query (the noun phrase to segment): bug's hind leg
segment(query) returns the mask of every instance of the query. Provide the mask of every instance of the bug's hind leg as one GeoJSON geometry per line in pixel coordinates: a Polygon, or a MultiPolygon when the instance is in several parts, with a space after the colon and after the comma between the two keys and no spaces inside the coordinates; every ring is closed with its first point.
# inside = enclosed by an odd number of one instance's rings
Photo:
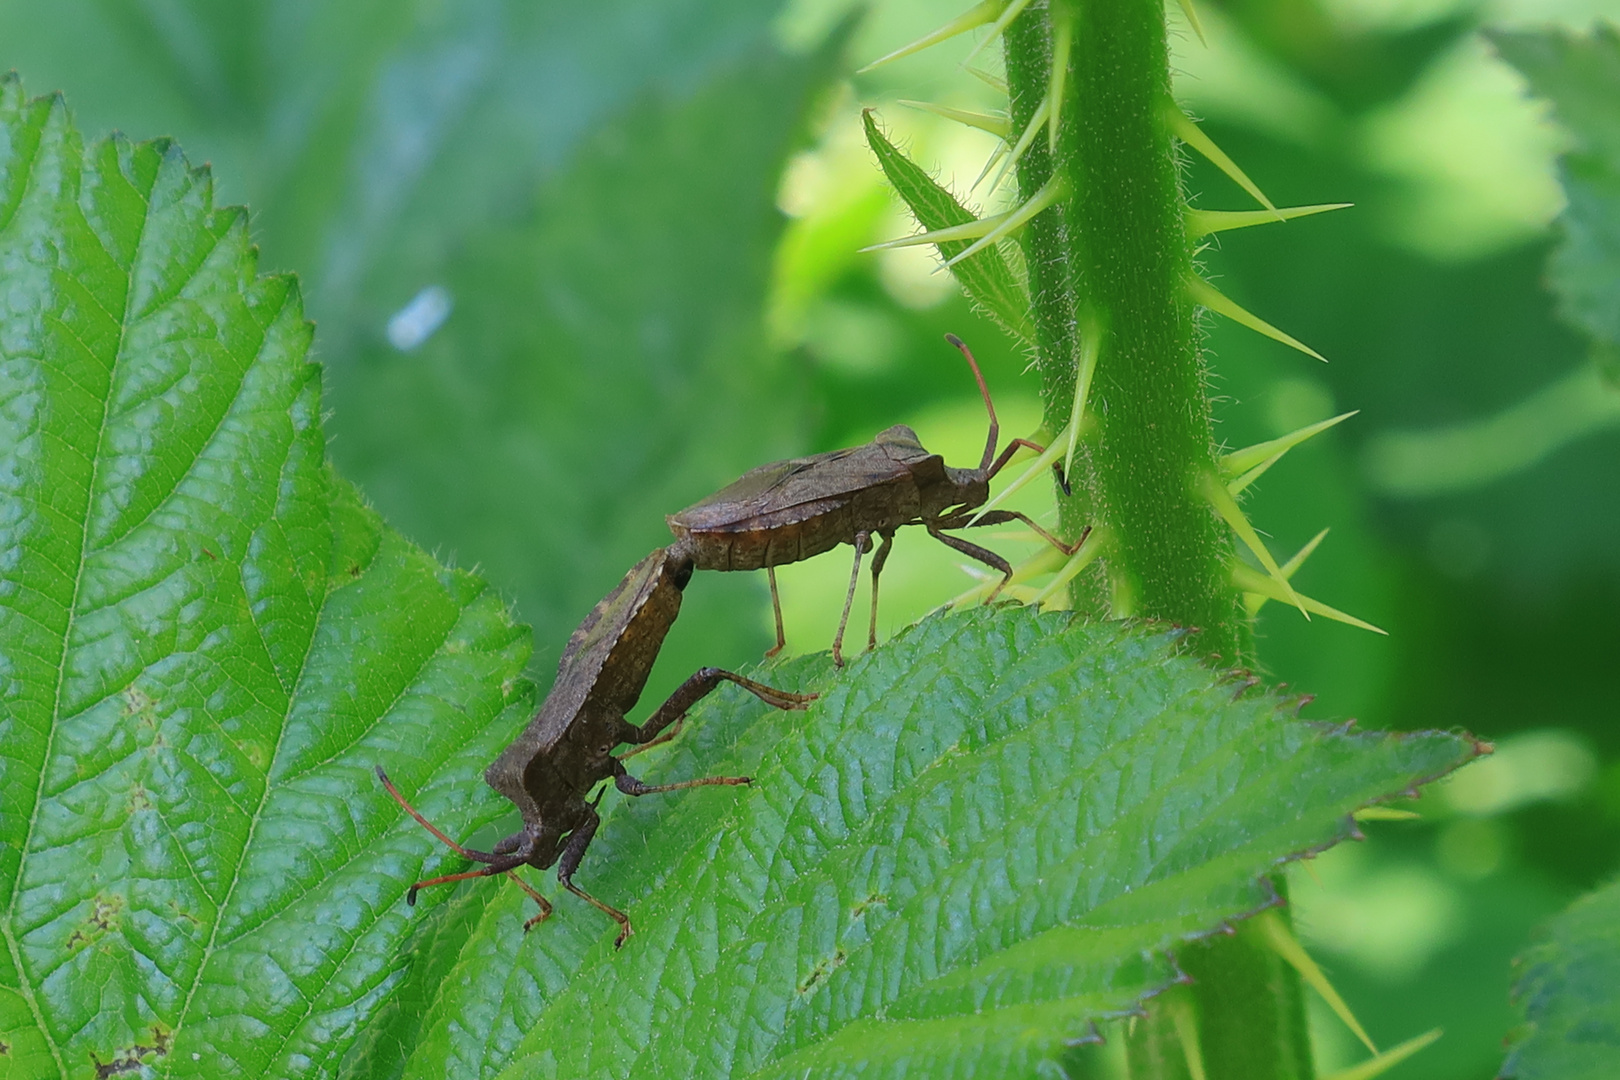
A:
{"type": "Polygon", "coordinates": [[[766,567],[767,571],[775,623],[776,639],[775,645],[766,651],[764,655],[770,657],[777,655],[785,646],[785,635],[778,588],[773,565],[766,567]]]}
{"type": "Polygon", "coordinates": [[[615,786],[624,794],[637,797],[650,794],[664,793],[704,786],[746,786],[752,783],[752,777],[710,777],[657,785],[649,785],[627,773],[619,760],[615,760],[613,764],[615,786]]]}
{"type": "Polygon", "coordinates": [[[879,587],[879,578],[889,553],[894,533],[890,531],[880,534],[881,542],[874,556],[871,572],[871,595],[868,650],[874,649],[877,643],[876,639],[879,587]]]}
{"type": "Polygon", "coordinates": [[[835,666],[842,667],[844,663],[842,655],[842,644],[858,580],[861,562],[869,542],[870,535],[866,530],[857,533],[854,539],[855,556],[845,602],[837,631],[832,646],[832,656],[835,666]]]}

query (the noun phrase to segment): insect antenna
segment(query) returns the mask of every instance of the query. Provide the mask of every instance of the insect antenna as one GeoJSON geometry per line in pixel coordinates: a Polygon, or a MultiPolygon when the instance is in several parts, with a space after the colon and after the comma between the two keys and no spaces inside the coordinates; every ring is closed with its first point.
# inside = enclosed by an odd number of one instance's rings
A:
{"type": "Polygon", "coordinates": [[[989,470],[994,459],[999,435],[999,424],[987,385],[979,367],[969,347],[956,335],[949,333],[945,335],[947,341],[961,352],[970,366],[979,388],[989,416],[989,429],[986,447],[983,454],[979,471],[984,472],[989,470]]]}
{"type": "MultiPolygon", "coordinates": [[[[539,892],[508,868],[486,865],[483,869],[447,875],[413,883],[407,893],[407,905],[414,906],[418,891],[423,888],[503,872],[541,906],[542,914],[525,925],[525,930],[534,922],[542,921],[550,913],[551,905],[539,892]]],[[[382,767],[378,764],[374,771],[392,798],[415,820],[434,836],[455,852],[473,861],[489,864],[498,862],[496,856],[466,848],[456,843],[419,813],[403,796],[393,784],[382,767]]]]}
{"type": "Polygon", "coordinates": [[[491,857],[481,852],[475,852],[462,847],[437,828],[415,809],[402,795],[391,781],[380,764],[374,771],[392,798],[414,819],[434,836],[457,853],[472,860],[486,863],[494,861],[491,857]]]}

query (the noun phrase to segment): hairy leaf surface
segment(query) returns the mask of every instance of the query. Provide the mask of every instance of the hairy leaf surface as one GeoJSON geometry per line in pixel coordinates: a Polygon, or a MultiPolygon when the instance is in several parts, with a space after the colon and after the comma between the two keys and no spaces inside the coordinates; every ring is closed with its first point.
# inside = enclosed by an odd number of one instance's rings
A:
{"type": "Polygon", "coordinates": [[[213,207],[211,180],[168,144],[110,140],[83,149],[60,99],[27,100],[12,76],[0,82],[0,498],[0,673],[0,1039],[12,1077],[111,1075],[145,1065],[166,1076],[326,1076],[397,980],[395,949],[412,928],[392,887],[418,864],[426,845],[371,798],[373,762],[384,760],[415,785],[465,777],[527,711],[527,634],[476,577],[444,569],[384,525],[323,463],[318,369],[305,361],[310,335],[292,279],[258,277],[243,210],[213,207]]]}
{"type": "Polygon", "coordinates": [[[474,883],[493,895],[458,959],[447,968],[404,1076],[776,1076],[1029,1075],[1100,1018],[1129,1009],[1176,977],[1166,950],[1273,902],[1262,878],[1281,861],[1346,837],[1350,811],[1452,768],[1475,753],[1472,741],[1451,735],[1368,735],[1293,719],[1292,702],[1239,689],[1178,651],[1178,634],[1117,624],[1086,626],[1070,615],[1003,609],[929,618],[832,680],[824,656],[803,658],[760,677],[825,694],[806,714],[778,714],[734,693],[695,713],[686,744],[648,778],[745,773],[757,779],[752,789],[708,789],[640,800],[629,812],[610,794],[605,825],[576,880],[631,915],[638,932],[616,953],[610,922],[566,895],[551,921],[523,936],[524,899],[515,888],[474,883]]]}
{"type": "Polygon", "coordinates": [[[1519,962],[1523,970],[1515,989],[1528,1025],[1504,1066],[1501,1075],[1512,1080],[1595,1080],[1613,1076],[1620,1058],[1620,883],[1619,879],[1577,901],[1543,928],[1541,939],[1519,962]]]}

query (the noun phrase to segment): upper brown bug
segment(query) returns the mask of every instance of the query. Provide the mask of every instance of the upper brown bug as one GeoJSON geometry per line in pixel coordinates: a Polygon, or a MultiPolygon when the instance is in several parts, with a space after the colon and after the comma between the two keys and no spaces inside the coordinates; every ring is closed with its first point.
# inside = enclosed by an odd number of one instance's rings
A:
{"type": "Polygon", "coordinates": [[[813,557],[846,542],[855,547],[855,557],[844,608],[832,649],[834,662],[842,665],[841,647],[863,555],[873,534],[882,539],[872,561],[872,597],[868,647],[875,647],[878,583],[895,531],[917,523],[944,544],[1002,572],[992,599],[1011,578],[1012,568],[1000,555],[941,530],[1021,521],[1068,555],[1079,548],[1061,541],[1022,513],[996,509],[973,520],[973,511],[988,500],[990,483],[1020,446],[1041,453],[1045,449],[1026,439],[1015,439],[997,456],[999,426],[987,385],[970,350],[958,337],[948,334],[945,339],[961,351],[973,372],[989,415],[988,439],[978,468],[955,469],[922,446],[914,430],[902,424],[889,427],[863,446],[771,463],[754,469],[720,491],[666,519],[680,546],[691,553],[697,570],[768,570],[776,623],[776,652],[786,643],[773,567],[813,557]]]}

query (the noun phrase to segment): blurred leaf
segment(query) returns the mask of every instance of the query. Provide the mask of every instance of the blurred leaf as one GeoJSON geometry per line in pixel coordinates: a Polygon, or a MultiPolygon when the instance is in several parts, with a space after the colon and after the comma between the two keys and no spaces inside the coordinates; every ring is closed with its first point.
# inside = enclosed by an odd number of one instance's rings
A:
{"type": "MultiPolygon", "coordinates": [[[[975,222],[976,216],[960,204],[952,193],[934,180],[883,135],[869,109],[862,114],[867,140],[886,177],[927,232],[975,222]]],[[[994,317],[1008,332],[1025,341],[1033,340],[1028,321],[1029,301],[997,245],[991,245],[950,269],[968,295],[994,317]]],[[[942,259],[948,260],[969,248],[973,240],[943,241],[935,245],[942,259]]]]}
{"type": "Polygon", "coordinates": [[[1560,122],[1574,138],[1575,148],[1561,157],[1558,171],[1569,204],[1560,219],[1564,241],[1549,260],[1549,281],[1569,322],[1612,350],[1620,349],[1620,34],[1613,25],[1598,23],[1587,36],[1556,30],[1529,32],[1494,31],[1488,35],[1503,57],[1527,78],[1536,94],[1551,101],[1560,122]]]}
{"type": "MultiPolygon", "coordinates": [[[[1429,22],[1397,28],[1360,26],[1334,5],[1320,0],[1214,0],[1214,6],[1224,11],[1260,46],[1350,113],[1364,112],[1398,99],[1418,82],[1433,61],[1473,28],[1476,15],[1466,8],[1451,15],[1438,8],[1429,22]]],[[[1370,9],[1383,12],[1397,9],[1370,9]]]]}
{"type": "Polygon", "coordinates": [[[182,136],[193,156],[215,162],[229,191],[252,202],[269,263],[302,271],[326,349],[343,356],[353,336],[375,333],[392,309],[437,276],[471,229],[487,227],[532,190],[537,179],[565,165],[581,142],[645,94],[681,97],[763,48],[777,4],[732,0],[604,0],[587,6],[507,0],[250,0],[224,5],[198,0],[66,0],[48,7],[0,3],[0,69],[16,67],[71,91],[86,125],[182,136]]]}
{"type": "Polygon", "coordinates": [[[0,492],[0,660],[6,700],[0,720],[0,1035],[11,1077],[109,1075],[147,1065],[179,1077],[327,1075],[396,981],[394,950],[413,925],[394,902],[425,846],[381,803],[356,801],[379,757],[429,792],[430,813],[446,807],[442,773],[463,781],[528,711],[527,635],[482,581],[441,567],[389,529],[323,466],[319,370],[304,360],[311,335],[292,279],[257,277],[244,210],[214,207],[211,179],[166,142],[102,141],[83,151],[60,98],[26,101],[15,77],[0,80],[0,275],[7,299],[0,322],[0,459],[8,462],[0,492]]]}
{"type": "Polygon", "coordinates": [[[1620,425],[1620,388],[1593,365],[1578,368],[1517,403],[1492,415],[1447,427],[1415,431],[1382,432],[1367,448],[1365,464],[1369,479],[1378,490],[1391,496],[1410,498],[1467,490],[1530,469],[1575,440],[1620,425]]]}
{"type": "MultiPolygon", "coordinates": [[[[548,666],[569,629],[635,559],[669,535],[661,519],[759,461],[789,454],[797,447],[802,406],[791,371],[766,348],[762,312],[774,245],[784,220],[773,204],[778,174],[799,133],[800,118],[830,70],[837,41],[820,53],[791,59],[767,50],[684,100],[650,100],[591,138],[569,170],[559,173],[506,222],[474,232],[442,281],[456,308],[442,330],[417,351],[402,353],[379,341],[333,377],[335,457],[402,530],[428,544],[445,544],[515,591],[520,611],[536,627],[539,665],[548,666]]],[[[685,621],[704,630],[678,635],[669,645],[682,673],[764,645],[750,610],[758,604],[757,581],[722,581],[705,596],[730,602],[685,621]]]]}
{"type": "Polygon", "coordinates": [[[1164,950],[1272,902],[1263,878],[1280,861],[1350,835],[1348,812],[1450,769],[1475,753],[1469,739],[1437,734],[1393,738],[1293,720],[1288,703],[1267,694],[1245,694],[1177,649],[1179,635],[1002,607],[927,619],[830,680],[824,653],[769,669],[772,683],[825,691],[807,714],[780,715],[733,694],[694,712],[690,740],[657,772],[664,779],[746,771],[756,785],[615,807],[589,856],[591,889],[629,911],[638,932],[615,954],[610,922],[566,895],[544,929],[521,936],[522,894],[479,881],[494,897],[424,1020],[405,1076],[461,1075],[503,1067],[501,1076],[802,1076],[931,1074],[972,1061],[976,1075],[1029,1075],[1102,1016],[1126,1010],[1176,976],[1164,950]]]}
{"type": "Polygon", "coordinates": [[[1514,1047],[1502,1069],[1502,1076],[1511,1080],[1594,1080],[1613,1076],[1616,1062],[1620,1060],[1620,880],[1580,899],[1543,928],[1540,941],[1519,961],[1524,971],[1514,991],[1523,1008],[1528,1028],[1514,1047]]]}
{"type": "MultiPolygon", "coordinates": [[[[1620,357],[1620,37],[1613,28],[1600,26],[1585,37],[1563,31],[1495,32],[1490,36],[1503,56],[1522,71],[1538,94],[1551,99],[1577,146],[1560,160],[1560,176],[1569,204],[1560,219],[1563,241],[1549,259],[1548,278],[1565,321],[1593,338],[1597,359],[1620,357]]],[[[1481,487],[1528,470],[1578,440],[1620,425],[1620,383],[1590,364],[1570,372],[1489,415],[1434,429],[1380,432],[1367,448],[1366,463],[1370,479],[1381,492],[1400,498],[1430,496],[1481,487]]],[[[1541,531],[1553,534],[1536,515],[1519,515],[1537,521],[1541,531]]]]}

